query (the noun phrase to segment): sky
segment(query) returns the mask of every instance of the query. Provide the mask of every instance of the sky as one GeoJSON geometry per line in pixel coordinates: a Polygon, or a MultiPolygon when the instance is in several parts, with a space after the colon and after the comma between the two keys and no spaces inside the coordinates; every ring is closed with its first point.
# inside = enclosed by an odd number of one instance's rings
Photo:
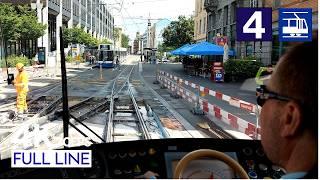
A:
{"type": "Polygon", "coordinates": [[[195,0],[105,0],[111,12],[115,18],[115,25],[122,27],[125,34],[129,35],[130,41],[134,40],[137,31],[140,31],[140,33],[144,33],[147,28],[147,19],[150,18],[155,20],[151,20],[151,23],[157,23],[161,17],[161,19],[176,20],[179,15],[190,16],[194,14],[195,8],[195,0]]]}

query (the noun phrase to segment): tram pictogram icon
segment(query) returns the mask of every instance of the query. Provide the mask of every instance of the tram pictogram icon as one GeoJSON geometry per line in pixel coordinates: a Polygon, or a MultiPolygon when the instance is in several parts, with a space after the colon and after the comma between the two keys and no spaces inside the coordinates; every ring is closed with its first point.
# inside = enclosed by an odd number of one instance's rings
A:
{"type": "Polygon", "coordinates": [[[312,32],[312,9],[308,8],[280,8],[279,11],[279,41],[309,41],[311,40],[312,32]]]}
{"type": "Polygon", "coordinates": [[[283,12],[285,13],[292,14],[296,17],[292,18],[286,18],[282,20],[287,21],[287,26],[282,27],[283,29],[283,34],[289,34],[289,36],[282,36],[284,37],[291,38],[295,36],[298,36],[302,38],[308,38],[308,36],[302,36],[302,34],[308,34],[308,26],[306,22],[306,19],[302,18],[299,17],[298,14],[309,13],[307,12],[283,12]]]}

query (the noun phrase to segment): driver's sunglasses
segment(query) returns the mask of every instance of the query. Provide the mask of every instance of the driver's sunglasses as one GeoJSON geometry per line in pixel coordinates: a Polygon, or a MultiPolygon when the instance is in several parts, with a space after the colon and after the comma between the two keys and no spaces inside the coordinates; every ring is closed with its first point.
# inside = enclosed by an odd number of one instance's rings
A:
{"type": "Polygon", "coordinates": [[[257,91],[259,95],[257,97],[257,104],[262,107],[268,99],[274,99],[282,101],[289,101],[293,99],[283,96],[282,96],[278,94],[267,89],[268,88],[264,85],[261,85],[260,88],[257,88],[257,91]]]}

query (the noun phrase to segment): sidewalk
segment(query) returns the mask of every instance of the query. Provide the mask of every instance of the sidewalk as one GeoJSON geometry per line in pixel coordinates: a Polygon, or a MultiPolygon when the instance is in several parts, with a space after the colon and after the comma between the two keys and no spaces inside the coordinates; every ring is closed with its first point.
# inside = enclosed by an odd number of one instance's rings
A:
{"type": "MultiPolygon", "coordinates": [[[[27,72],[29,76],[29,91],[31,92],[34,90],[47,86],[51,84],[56,83],[61,81],[61,69],[49,68],[47,69],[42,67],[42,68],[35,69],[32,67],[26,67],[25,69],[27,72]]],[[[79,66],[74,64],[75,63],[68,63],[66,64],[67,72],[67,76],[69,77],[73,77],[84,71],[91,68],[92,67],[84,63],[79,64],[79,66]]],[[[8,85],[7,82],[2,80],[0,83],[0,100],[16,96],[16,92],[14,86],[12,85],[8,85]]],[[[14,73],[16,78],[17,73],[15,68],[9,68],[9,73],[14,73]]]]}
{"type": "MultiPolygon", "coordinates": [[[[158,67],[160,71],[164,71],[187,81],[190,83],[198,84],[201,86],[206,87],[214,91],[220,92],[225,95],[239,99],[250,103],[255,104],[256,99],[255,95],[255,91],[246,91],[241,89],[243,85],[239,83],[216,83],[212,82],[209,78],[198,77],[194,76],[190,76],[185,73],[181,64],[159,64],[158,67]]],[[[256,122],[256,117],[254,113],[246,110],[241,109],[237,107],[231,106],[229,102],[224,101],[208,94],[202,98],[206,99],[210,103],[216,105],[220,107],[227,112],[231,113],[236,116],[249,122],[255,124],[256,122]]],[[[156,70],[157,66],[150,64],[144,64],[143,67],[144,71],[154,71],[154,77],[156,70]]],[[[183,83],[182,86],[192,92],[196,94],[198,93],[196,88],[193,88],[189,85],[183,83]]]]}

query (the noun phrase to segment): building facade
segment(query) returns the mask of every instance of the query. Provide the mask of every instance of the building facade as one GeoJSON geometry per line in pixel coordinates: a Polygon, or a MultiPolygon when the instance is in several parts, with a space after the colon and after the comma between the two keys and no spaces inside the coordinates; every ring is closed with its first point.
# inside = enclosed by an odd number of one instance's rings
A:
{"type": "Polygon", "coordinates": [[[262,0],[240,0],[242,1],[234,0],[205,0],[204,5],[207,12],[208,25],[207,32],[207,37],[208,41],[214,43],[218,35],[225,37],[228,44],[229,48],[235,51],[237,59],[249,57],[253,57],[267,65],[271,63],[271,42],[264,42],[260,41],[252,42],[240,42],[236,41],[236,7],[263,7],[262,0]]]}
{"type": "Polygon", "coordinates": [[[90,34],[94,37],[98,39],[107,39],[113,42],[114,19],[107,8],[105,3],[101,0],[31,0],[17,1],[5,0],[1,0],[0,2],[18,4],[30,4],[31,8],[35,8],[37,13],[38,21],[40,23],[47,25],[47,29],[45,31],[45,35],[39,38],[37,42],[37,48],[41,47],[45,49],[46,62],[46,66],[50,66],[55,67],[60,63],[60,49],[65,47],[60,47],[60,42],[59,38],[60,34],[60,27],[72,28],[73,27],[80,27],[86,32],[90,34]]]}
{"type": "Polygon", "coordinates": [[[207,13],[204,7],[204,4],[205,0],[195,0],[195,7],[194,24],[194,39],[197,43],[198,42],[206,41],[207,33],[207,13]]]}
{"type": "Polygon", "coordinates": [[[137,54],[140,53],[140,37],[141,39],[140,34],[138,31],[136,34],[136,36],[133,42],[133,54],[137,54]]]}
{"type": "Polygon", "coordinates": [[[272,52],[272,62],[273,64],[277,62],[280,56],[281,57],[287,49],[290,44],[289,42],[280,42],[278,41],[279,37],[278,24],[278,12],[279,8],[312,8],[312,28],[313,30],[318,29],[318,1],[316,0],[265,0],[264,2],[264,6],[267,7],[272,7],[272,23],[273,31],[272,52]]]}

